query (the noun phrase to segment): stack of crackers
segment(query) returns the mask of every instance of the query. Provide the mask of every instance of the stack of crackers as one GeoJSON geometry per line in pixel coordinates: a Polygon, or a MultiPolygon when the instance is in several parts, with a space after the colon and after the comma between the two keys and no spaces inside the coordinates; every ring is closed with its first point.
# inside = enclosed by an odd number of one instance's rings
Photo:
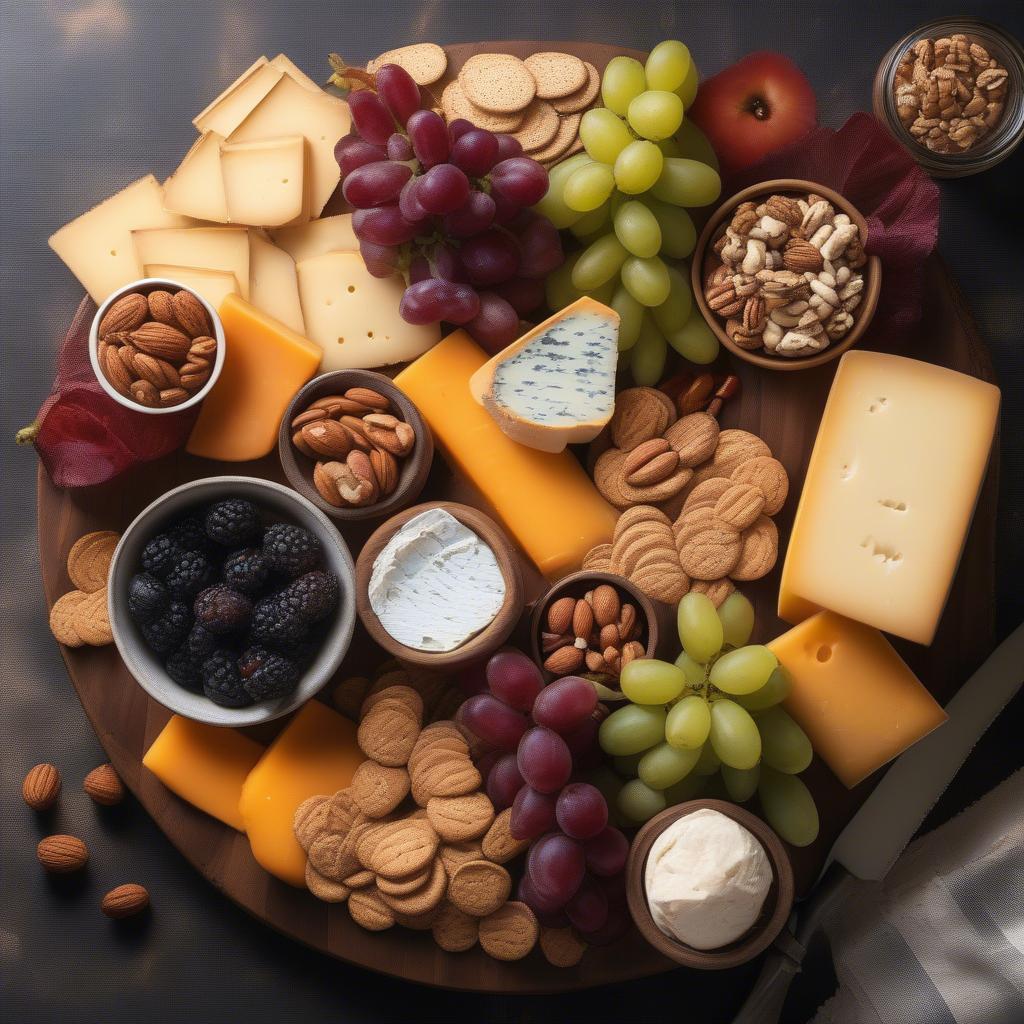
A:
{"type": "Polygon", "coordinates": [[[86,534],[74,543],[67,557],[67,573],[76,589],[65,594],[56,601],[50,610],[49,623],[51,631],[58,641],[68,647],[103,646],[112,642],[113,638],[108,610],[108,579],[111,560],[120,537],[117,533],[110,531],[99,531],[86,534]]]}

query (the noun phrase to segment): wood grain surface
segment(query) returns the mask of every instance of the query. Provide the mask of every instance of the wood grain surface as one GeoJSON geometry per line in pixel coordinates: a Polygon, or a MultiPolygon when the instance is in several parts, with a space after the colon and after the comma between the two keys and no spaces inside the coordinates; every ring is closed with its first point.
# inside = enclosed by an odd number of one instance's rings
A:
{"type": "MultiPolygon", "coordinates": [[[[112,648],[63,650],[72,681],[96,734],[122,778],[178,850],[222,893],[260,920],[299,941],[357,965],[430,985],[489,992],[552,992],[621,981],[670,969],[674,964],[652,950],[636,931],[610,947],[590,949],[579,966],[565,971],[548,966],[538,950],[517,964],[495,962],[477,949],[461,954],[444,953],[424,934],[396,928],[383,933],[367,934],[352,922],[344,906],[329,906],[272,878],[255,863],[246,838],[180,800],[141,767],[142,756],[169,716],[133,681],[112,648]]],[[[94,529],[121,529],[152,499],[181,482],[205,476],[239,472],[284,481],[276,454],[258,462],[228,465],[179,454],[147,466],[110,485],[65,492],[54,487],[40,467],[38,478],[38,531],[42,577],[48,605],[72,588],[65,569],[66,554],[79,535],[94,529]]],[[[895,646],[940,702],[944,704],[993,647],[997,456],[993,456],[949,601],[934,644],[928,649],[897,640],[895,646]]],[[[793,496],[776,519],[784,549],[835,363],[794,374],[769,373],[736,360],[731,367],[742,379],[742,394],[722,411],[723,426],[742,427],[761,435],[790,473],[793,496]]],[[[991,359],[947,269],[935,256],[926,263],[926,306],[923,321],[899,352],[993,381],[991,359]]],[[[838,832],[877,782],[878,774],[849,792],[816,760],[805,774],[822,814],[821,834],[813,846],[790,852],[799,893],[806,893],[838,832]]],[[[599,44],[508,42],[453,45],[447,48],[454,68],[474,52],[510,52],[523,56],[542,48],[573,52],[601,68],[619,49],[599,44]]],[[[756,640],[767,640],[787,628],[775,615],[780,565],[765,579],[743,586],[757,609],[756,640]]],[[[438,458],[422,498],[463,501],[493,514],[472,487],[453,478],[438,458]]],[[[359,626],[339,678],[372,665],[383,657],[359,626]]],[[[359,552],[375,523],[342,528],[354,555],[359,552]]],[[[524,589],[529,603],[546,589],[536,571],[524,564],[524,589]]],[[[266,743],[284,723],[275,722],[252,733],[266,743]]],[[[871,348],[870,330],[860,347],[871,348]]],[[[730,985],[727,972],[717,982],[730,985]]],[[[525,643],[525,625],[517,636],[525,643]]]]}

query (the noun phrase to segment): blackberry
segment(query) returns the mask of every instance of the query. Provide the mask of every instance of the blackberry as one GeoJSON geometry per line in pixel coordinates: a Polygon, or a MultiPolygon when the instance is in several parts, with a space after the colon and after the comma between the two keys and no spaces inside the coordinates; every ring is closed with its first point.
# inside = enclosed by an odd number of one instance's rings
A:
{"type": "Polygon", "coordinates": [[[257,646],[245,650],[237,662],[244,688],[254,701],[260,701],[281,698],[293,692],[299,680],[300,674],[299,667],[290,659],[265,648],[257,646]]]}
{"type": "Polygon", "coordinates": [[[311,623],[322,620],[336,607],[339,595],[339,586],[337,577],[332,573],[317,570],[305,574],[292,582],[282,591],[281,598],[298,615],[305,621],[311,623]]]}
{"type": "Polygon", "coordinates": [[[192,616],[189,607],[181,601],[172,600],[162,615],[151,622],[141,626],[142,633],[150,649],[159,654],[167,654],[182,643],[192,626],[192,616]]]}
{"type": "Polygon", "coordinates": [[[273,646],[302,643],[308,638],[308,623],[295,609],[282,600],[282,594],[273,594],[258,601],[252,611],[251,630],[253,639],[261,643],[267,643],[273,646]]]}
{"type": "Polygon", "coordinates": [[[242,707],[252,703],[252,699],[246,690],[238,666],[235,653],[228,649],[217,649],[203,662],[201,671],[204,694],[213,702],[224,707],[242,707]]]}
{"type": "Polygon", "coordinates": [[[238,547],[243,546],[258,536],[261,524],[259,511],[252,502],[242,499],[231,499],[214,504],[208,511],[205,520],[205,530],[207,535],[216,542],[225,546],[238,547]]]}
{"type": "Polygon", "coordinates": [[[141,625],[151,622],[163,613],[170,599],[166,586],[156,577],[148,573],[139,573],[131,578],[128,589],[128,604],[130,613],[135,621],[141,625]]]}
{"type": "Polygon", "coordinates": [[[270,568],[292,577],[302,574],[316,567],[321,557],[321,544],[313,534],[301,527],[285,523],[275,523],[266,529],[263,536],[263,555],[270,568]]]}
{"type": "Polygon", "coordinates": [[[159,534],[151,539],[144,547],[141,556],[141,566],[148,572],[163,579],[170,570],[174,562],[181,553],[181,549],[175,540],[168,534],[159,534]]]}
{"type": "Polygon", "coordinates": [[[205,532],[203,515],[190,514],[178,520],[167,530],[167,534],[177,543],[182,550],[193,551],[199,551],[209,556],[215,547],[205,532]]]}
{"type": "Polygon", "coordinates": [[[256,594],[265,587],[270,575],[270,570],[260,550],[256,548],[247,548],[235,552],[228,556],[223,568],[223,580],[226,585],[248,594],[256,594]]]}
{"type": "Polygon", "coordinates": [[[246,629],[249,625],[252,608],[252,603],[246,595],[225,585],[220,584],[203,590],[196,598],[194,604],[194,612],[198,623],[211,633],[222,634],[246,629]]]}
{"type": "Polygon", "coordinates": [[[188,651],[184,644],[170,654],[165,663],[165,669],[172,680],[181,686],[190,690],[202,690],[202,680],[201,667],[204,659],[197,657],[188,651]]]}
{"type": "Polygon", "coordinates": [[[213,578],[213,568],[205,555],[199,551],[182,551],[173,561],[165,577],[167,588],[173,596],[183,600],[190,599],[210,584],[213,578]]]}

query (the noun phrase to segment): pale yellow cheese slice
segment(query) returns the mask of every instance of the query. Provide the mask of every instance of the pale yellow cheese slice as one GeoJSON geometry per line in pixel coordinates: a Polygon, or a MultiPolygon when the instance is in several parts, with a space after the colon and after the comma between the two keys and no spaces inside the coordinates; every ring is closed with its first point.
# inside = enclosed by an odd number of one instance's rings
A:
{"type": "Polygon", "coordinates": [[[195,292],[207,301],[215,309],[219,309],[221,303],[228,294],[239,294],[239,286],[234,274],[230,272],[191,267],[186,267],[164,264],[145,264],[145,277],[162,278],[177,282],[186,288],[195,292]]]}
{"type": "Polygon", "coordinates": [[[295,65],[293,61],[286,55],[282,53],[277,55],[270,61],[270,65],[280,70],[308,89],[315,92],[322,92],[321,86],[309,76],[295,65]]]}
{"type": "Polygon", "coordinates": [[[280,321],[299,334],[306,334],[299,296],[295,263],[288,253],[274,245],[257,231],[251,231],[250,236],[250,301],[257,309],[280,321]]]}
{"type": "Polygon", "coordinates": [[[285,73],[281,68],[271,65],[266,56],[262,56],[224,90],[202,111],[192,121],[199,132],[214,131],[223,136],[229,135],[249,114],[273,88],[285,73]]]}
{"type": "Polygon", "coordinates": [[[228,218],[232,223],[256,226],[277,226],[293,222],[302,216],[304,201],[304,139],[300,134],[285,137],[251,142],[226,143],[221,146],[220,161],[228,218]]]}
{"type": "Polygon", "coordinates": [[[195,227],[193,228],[134,231],[132,235],[140,261],[144,265],[162,264],[230,272],[235,275],[243,298],[249,298],[249,241],[247,229],[239,227],[195,227]]]}
{"type": "Polygon", "coordinates": [[[220,148],[224,137],[211,131],[203,134],[195,142],[164,186],[164,203],[165,209],[201,220],[224,223],[229,220],[221,167],[220,148]]]}
{"type": "Polygon", "coordinates": [[[282,227],[272,230],[270,234],[275,244],[289,253],[296,263],[331,252],[358,251],[359,241],[352,230],[352,214],[341,214],[334,216],[317,219],[299,225],[282,227]]]}

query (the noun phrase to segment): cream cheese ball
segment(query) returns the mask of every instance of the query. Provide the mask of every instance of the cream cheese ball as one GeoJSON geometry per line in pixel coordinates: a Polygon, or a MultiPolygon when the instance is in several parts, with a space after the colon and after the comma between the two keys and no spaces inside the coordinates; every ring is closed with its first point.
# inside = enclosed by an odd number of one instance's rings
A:
{"type": "Polygon", "coordinates": [[[648,855],[645,872],[645,890],[653,920],[665,934],[697,950],[718,949],[739,939],[757,920],[772,882],[772,869],[762,845],[746,828],[720,812],[705,808],[684,816],[668,827],[654,842],[648,855]]]}

